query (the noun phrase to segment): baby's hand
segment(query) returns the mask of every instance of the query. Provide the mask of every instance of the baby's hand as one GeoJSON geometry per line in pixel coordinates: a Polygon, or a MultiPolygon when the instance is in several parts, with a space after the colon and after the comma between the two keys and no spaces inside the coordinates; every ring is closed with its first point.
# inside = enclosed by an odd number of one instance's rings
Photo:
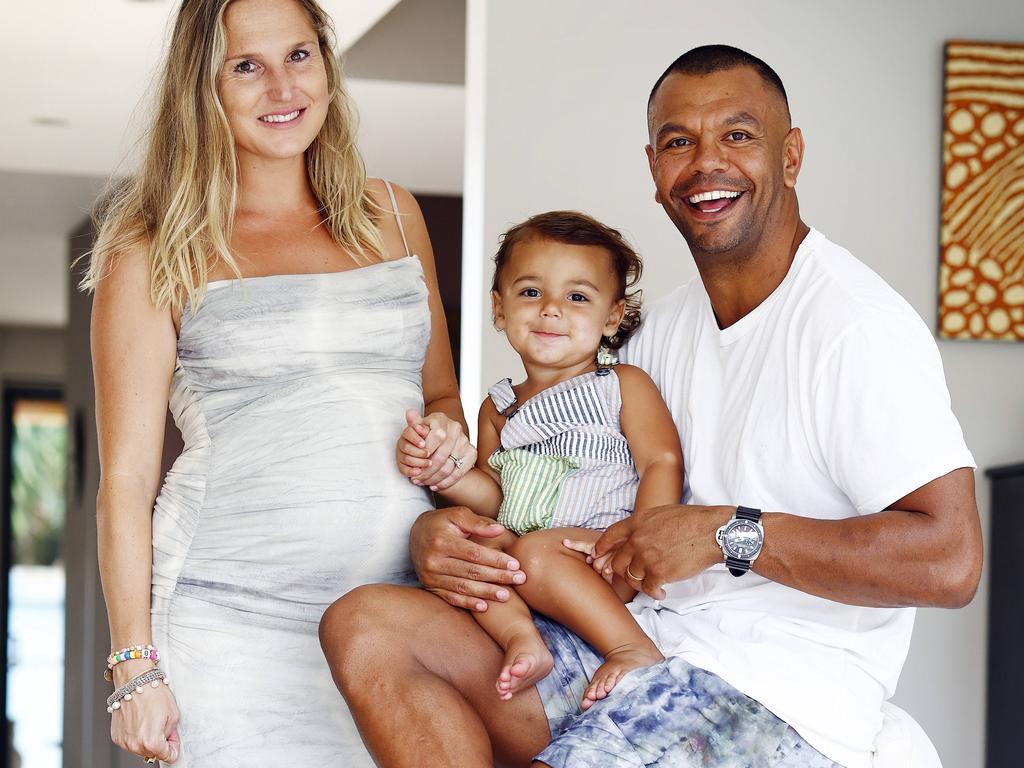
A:
{"type": "Polygon", "coordinates": [[[614,551],[609,552],[604,555],[597,558],[594,557],[594,552],[596,541],[582,541],[565,538],[562,543],[566,548],[582,553],[586,556],[586,562],[610,584],[612,583],[614,576],[614,572],[607,566],[614,551]]]}
{"type": "Polygon", "coordinates": [[[465,434],[461,424],[442,413],[433,413],[423,418],[416,410],[408,410],[406,414],[407,426],[399,438],[396,453],[400,471],[415,484],[428,486],[433,490],[444,490],[459,480],[475,465],[476,451],[465,434]]]}
{"type": "Polygon", "coordinates": [[[406,413],[407,426],[402,432],[398,440],[396,448],[396,458],[400,472],[405,476],[411,479],[420,474],[421,469],[429,465],[428,456],[426,449],[426,438],[430,431],[430,427],[426,424],[417,412],[409,409],[406,413]]]}

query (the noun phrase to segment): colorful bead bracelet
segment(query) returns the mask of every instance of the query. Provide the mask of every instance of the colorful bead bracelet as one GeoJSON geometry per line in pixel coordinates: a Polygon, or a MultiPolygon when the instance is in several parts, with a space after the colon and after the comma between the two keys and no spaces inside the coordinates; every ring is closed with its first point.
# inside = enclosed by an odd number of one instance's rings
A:
{"type": "Polygon", "coordinates": [[[122,662],[130,660],[147,659],[156,662],[159,660],[159,653],[155,647],[151,645],[134,645],[111,653],[107,658],[107,663],[108,669],[113,669],[113,667],[122,662]]]}

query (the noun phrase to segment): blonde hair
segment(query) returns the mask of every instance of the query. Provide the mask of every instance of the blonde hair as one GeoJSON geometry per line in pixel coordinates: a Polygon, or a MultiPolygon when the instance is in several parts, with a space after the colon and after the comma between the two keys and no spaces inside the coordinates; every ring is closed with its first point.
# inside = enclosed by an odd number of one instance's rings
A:
{"type": "MultiPolygon", "coordinates": [[[[138,173],[115,188],[96,215],[98,234],[81,288],[91,291],[112,268],[118,255],[142,244],[148,250],[150,262],[150,293],[154,306],[183,311],[186,302],[196,309],[205,297],[209,272],[221,261],[238,277],[242,275],[229,249],[237,197],[237,171],[234,141],[218,92],[218,79],[226,54],[225,9],[233,0],[183,0],[172,34],[144,159],[138,173]]],[[[359,264],[382,260],[385,251],[375,220],[382,210],[368,194],[364,166],[355,144],[357,117],[342,83],[341,65],[332,53],[333,31],[331,20],[315,0],[296,0],[308,13],[317,35],[327,75],[330,102],[324,125],[306,152],[306,168],[324,223],[336,244],[352,252],[359,264]]]]}

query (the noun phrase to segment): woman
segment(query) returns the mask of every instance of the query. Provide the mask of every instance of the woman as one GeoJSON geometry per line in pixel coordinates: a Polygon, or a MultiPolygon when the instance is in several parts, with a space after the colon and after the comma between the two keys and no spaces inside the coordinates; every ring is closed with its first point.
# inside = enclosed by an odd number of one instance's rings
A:
{"type": "MultiPolygon", "coordinates": [[[[117,195],[105,214],[85,285],[95,290],[92,326],[101,476],[97,507],[100,564],[113,650],[153,644],[173,689],[159,685],[115,703],[111,728],[115,743],[145,758],[191,767],[371,765],[320,652],[316,626],[326,606],[359,583],[413,580],[406,549],[409,526],[431,504],[427,493],[398,474],[393,451],[408,408],[426,414],[419,427],[433,459],[424,483],[457,477],[476,460],[463,430],[429,431],[433,413],[463,421],[429,241],[416,203],[406,191],[366,178],[354,145],[354,122],[331,50],[329,19],[313,0],[185,0],[176,19],[143,170],[117,195]],[[163,428],[168,402],[186,445],[158,494],[163,428]]],[[[115,690],[153,666],[152,659],[128,659],[112,666],[115,690]]]]}

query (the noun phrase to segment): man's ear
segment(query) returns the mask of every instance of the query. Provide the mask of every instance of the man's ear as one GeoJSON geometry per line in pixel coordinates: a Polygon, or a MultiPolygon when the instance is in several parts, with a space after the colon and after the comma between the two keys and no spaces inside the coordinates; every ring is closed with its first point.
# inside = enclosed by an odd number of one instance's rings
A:
{"type": "MultiPolygon", "coordinates": [[[[645,146],[645,150],[648,160],[649,168],[653,180],[654,178],[654,168],[655,152],[652,146],[649,144],[645,146]]],[[[655,201],[660,205],[662,202],[655,183],[655,201]]]]}
{"type": "Polygon", "coordinates": [[[804,151],[804,142],[800,128],[793,127],[787,134],[784,140],[783,163],[784,183],[787,188],[795,188],[798,176],[801,168],[804,151]]]}
{"type": "Polygon", "coordinates": [[[617,331],[624,317],[625,311],[625,299],[618,299],[612,306],[607,319],[603,334],[601,335],[608,337],[613,336],[617,331]]]}
{"type": "Polygon", "coordinates": [[[496,330],[501,331],[505,331],[505,319],[502,304],[501,295],[496,291],[491,291],[492,317],[493,324],[496,330]]]}

